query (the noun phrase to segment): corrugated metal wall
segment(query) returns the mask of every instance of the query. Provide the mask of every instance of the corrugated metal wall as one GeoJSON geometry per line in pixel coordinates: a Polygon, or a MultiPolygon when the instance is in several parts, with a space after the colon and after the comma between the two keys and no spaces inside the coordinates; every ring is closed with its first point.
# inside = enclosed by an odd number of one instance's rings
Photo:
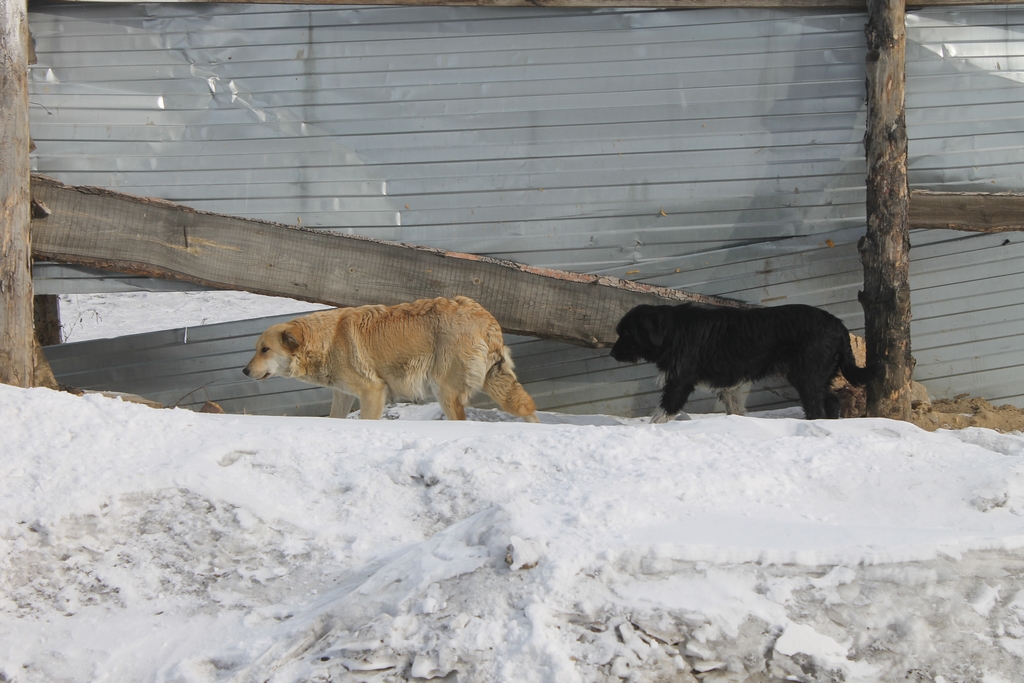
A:
{"type": "MultiPolygon", "coordinates": [[[[1024,7],[991,7],[914,13],[908,16],[907,93],[910,183],[914,189],[953,191],[1024,191],[1024,7]]],[[[1024,233],[985,235],[948,231],[915,231],[912,235],[911,269],[913,354],[918,361],[914,376],[937,395],[949,397],[965,391],[997,403],[1010,403],[1024,408],[1024,348],[1020,341],[1024,328],[1024,233]]]]}
{"type": "MultiPolygon", "coordinates": [[[[854,244],[864,229],[864,16],[856,13],[761,10],[628,11],[413,7],[352,8],[224,5],[34,6],[29,18],[40,62],[31,71],[34,169],[73,184],[97,185],[179,201],[197,208],[509,258],[531,264],[600,273],[767,304],[798,301],[826,307],[858,330],[863,320],[855,294],[863,279],[854,244]]],[[[1024,9],[975,8],[912,14],[908,19],[908,120],[913,188],[1022,190],[1021,118],[1024,9]]],[[[1024,315],[1014,292],[1024,271],[1016,238],[926,232],[913,235],[914,345],[919,377],[935,393],[967,391],[1024,406],[1024,359],[1013,354],[1012,339],[1024,329],[1024,315]]],[[[515,340],[518,371],[543,408],[571,411],[647,412],[657,393],[650,367],[619,367],[603,353],[537,340],[515,340]]],[[[754,392],[750,405],[770,406],[789,401],[789,391],[769,388],[754,392]]]]}
{"type": "Polygon", "coordinates": [[[330,410],[332,396],[331,391],[289,379],[275,378],[257,382],[243,376],[241,369],[253,355],[255,339],[268,325],[290,319],[295,316],[278,316],[273,318],[209,325],[47,347],[48,360],[60,381],[82,389],[109,390],[138,394],[167,406],[198,409],[207,401],[217,402],[226,412],[277,415],[327,415],[330,410]]]}

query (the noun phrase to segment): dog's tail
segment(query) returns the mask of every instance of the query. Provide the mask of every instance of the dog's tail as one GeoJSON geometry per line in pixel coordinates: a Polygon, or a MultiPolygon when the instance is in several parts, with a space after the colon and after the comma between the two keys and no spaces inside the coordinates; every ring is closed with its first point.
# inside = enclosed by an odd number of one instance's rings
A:
{"type": "Polygon", "coordinates": [[[840,348],[840,370],[844,378],[851,384],[855,386],[863,386],[877,377],[883,372],[884,366],[878,362],[868,364],[864,367],[858,366],[852,347],[849,333],[840,348]]]}
{"type": "Polygon", "coordinates": [[[519,382],[514,372],[512,359],[508,348],[502,345],[497,354],[493,351],[488,355],[493,361],[487,372],[483,387],[485,392],[506,412],[515,416],[523,417],[526,422],[540,422],[535,414],[536,410],[535,403],[519,382]]]}

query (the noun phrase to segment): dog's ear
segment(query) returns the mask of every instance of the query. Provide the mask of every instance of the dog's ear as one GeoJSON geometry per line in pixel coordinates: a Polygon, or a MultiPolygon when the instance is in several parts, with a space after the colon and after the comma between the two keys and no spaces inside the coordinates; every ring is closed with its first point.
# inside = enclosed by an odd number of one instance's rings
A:
{"type": "Polygon", "coordinates": [[[303,334],[301,329],[297,326],[293,325],[289,325],[282,331],[281,338],[281,342],[286,349],[291,352],[295,352],[303,343],[303,334]]]}
{"type": "Polygon", "coordinates": [[[661,346],[664,342],[667,331],[665,323],[662,316],[652,312],[651,314],[644,317],[641,324],[643,328],[647,333],[653,346],[661,346]]]}

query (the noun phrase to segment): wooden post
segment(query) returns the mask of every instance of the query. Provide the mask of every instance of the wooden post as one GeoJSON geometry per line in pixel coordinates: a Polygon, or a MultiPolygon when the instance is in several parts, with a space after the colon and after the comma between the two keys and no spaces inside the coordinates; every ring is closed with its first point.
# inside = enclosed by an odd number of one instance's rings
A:
{"type": "Polygon", "coordinates": [[[62,343],[59,310],[59,298],[55,295],[36,295],[34,299],[34,318],[35,334],[41,345],[46,346],[62,343]]]}
{"type": "Polygon", "coordinates": [[[57,389],[58,385],[42,347],[61,343],[61,335],[59,309],[59,298],[55,295],[36,295],[34,299],[34,327],[35,331],[34,352],[34,385],[53,389],[57,389]]]}
{"type": "Polygon", "coordinates": [[[864,269],[864,289],[858,296],[864,308],[868,362],[881,361],[886,373],[867,386],[867,415],[906,420],[910,418],[910,383],[913,366],[910,339],[909,237],[908,226],[907,139],[905,113],[905,0],[868,0],[867,47],[866,65],[867,111],[865,142],[867,165],[867,231],[858,246],[864,269]]]}
{"type": "Polygon", "coordinates": [[[0,199],[2,206],[0,217],[0,382],[28,388],[34,384],[33,315],[30,233],[30,195],[28,75],[27,70],[29,41],[26,0],[0,0],[0,199]]]}

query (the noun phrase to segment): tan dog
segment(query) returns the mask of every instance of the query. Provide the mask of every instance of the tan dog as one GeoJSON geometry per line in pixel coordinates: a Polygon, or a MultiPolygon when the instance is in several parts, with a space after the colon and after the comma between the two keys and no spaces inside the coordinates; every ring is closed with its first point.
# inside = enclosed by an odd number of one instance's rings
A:
{"type": "Polygon", "coordinates": [[[504,344],[500,325],[482,306],[467,297],[425,299],[393,306],[373,305],[316,312],[267,329],[257,340],[255,355],[242,372],[258,381],[273,376],[289,377],[334,389],[331,417],[345,417],[356,395],[360,401],[360,418],[380,419],[389,398],[425,399],[431,391],[449,420],[465,420],[465,407],[471,396],[482,389],[504,410],[529,422],[538,422],[535,404],[515,377],[510,352],[504,344]]]}

